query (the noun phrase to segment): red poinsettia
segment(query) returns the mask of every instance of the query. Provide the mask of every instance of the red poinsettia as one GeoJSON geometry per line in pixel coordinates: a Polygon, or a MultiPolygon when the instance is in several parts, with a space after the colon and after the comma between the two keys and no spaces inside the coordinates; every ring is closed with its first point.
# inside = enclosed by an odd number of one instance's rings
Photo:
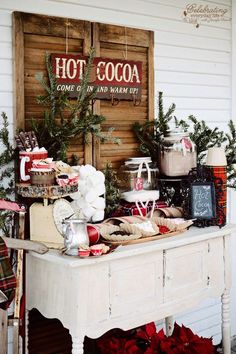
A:
{"type": "Polygon", "coordinates": [[[126,354],[143,354],[143,350],[141,350],[137,344],[137,340],[135,338],[133,339],[128,340],[125,344],[124,351],[123,353],[126,354]]]}
{"type": "Polygon", "coordinates": [[[151,341],[152,336],[156,333],[156,328],[154,322],[145,325],[134,330],[129,331],[115,330],[110,331],[101,337],[97,341],[97,345],[99,349],[102,354],[144,354],[146,350],[147,346],[149,346],[151,341]]]}
{"type": "Polygon", "coordinates": [[[159,333],[154,333],[152,336],[150,345],[145,352],[145,354],[161,354],[160,345],[163,339],[167,338],[166,337],[164,333],[163,329],[158,332],[159,333]]]}
{"type": "Polygon", "coordinates": [[[145,325],[138,328],[136,333],[136,337],[147,341],[150,341],[153,335],[156,334],[156,327],[154,322],[152,322],[150,323],[145,325]]]}
{"type": "Polygon", "coordinates": [[[190,329],[182,325],[182,327],[175,323],[174,330],[171,336],[167,337],[162,330],[152,337],[152,340],[150,346],[144,354],[214,354],[214,347],[212,341],[212,339],[200,337],[192,332],[190,329]]]}
{"type": "Polygon", "coordinates": [[[114,330],[109,332],[97,340],[97,344],[101,354],[214,354],[214,347],[212,343],[212,339],[200,337],[184,326],[180,326],[175,323],[174,329],[172,335],[167,337],[162,329],[157,334],[155,325],[153,322],[131,331],[114,330]]]}
{"type": "Polygon", "coordinates": [[[176,323],[175,324],[173,333],[171,337],[175,339],[177,344],[177,347],[179,351],[175,353],[197,354],[201,353],[202,354],[214,354],[214,347],[212,342],[212,338],[206,338],[200,337],[192,332],[191,329],[185,327],[184,325],[180,326],[176,323]]]}

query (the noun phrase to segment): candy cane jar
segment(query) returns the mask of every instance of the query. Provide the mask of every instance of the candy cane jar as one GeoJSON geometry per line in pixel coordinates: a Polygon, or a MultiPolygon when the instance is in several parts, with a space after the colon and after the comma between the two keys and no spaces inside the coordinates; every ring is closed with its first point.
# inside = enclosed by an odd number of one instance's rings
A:
{"type": "Polygon", "coordinates": [[[134,191],[147,190],[158,190],[158,182],[159,170],[155,164],[152,161],[150,157],[138,157],[136,158],[131,158],[124,162],[124,163],[120,168],[117,175],[118,179],[119,187],[121,192],[131,191],[136,190],[134,191]]]}

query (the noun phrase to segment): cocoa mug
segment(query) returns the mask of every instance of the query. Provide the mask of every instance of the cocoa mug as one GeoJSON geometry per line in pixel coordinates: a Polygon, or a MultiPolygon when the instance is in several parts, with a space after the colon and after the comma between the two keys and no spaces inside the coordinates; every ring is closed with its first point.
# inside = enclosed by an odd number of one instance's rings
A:
{"type": "Polygon", "coordinates": [[[32,167],[33,160],[38,160],[45,159],[48,157],[48,153],[45,149],[45,151],[35,151],[31,152],[21,151],[19,152],[20,166],[20,173],[19,178],[20,176],[20,182],[30,182],[30,170],[32,167]]]}
{"type": "Polygon", "coordinates": [[[90,245],[93,245],[97,243],[100,237],[99,225],[98,227],[98,225],[88,224],[87,225],[87,232],[89,237],[89,241],[90,245]]]}

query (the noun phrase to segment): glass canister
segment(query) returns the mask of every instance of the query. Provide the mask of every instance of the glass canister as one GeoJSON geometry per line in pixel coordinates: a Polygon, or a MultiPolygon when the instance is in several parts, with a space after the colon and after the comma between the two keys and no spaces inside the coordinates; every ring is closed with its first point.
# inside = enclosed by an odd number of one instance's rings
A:
{"type": "Polygon", "coordinates": [[[184,132],[183,130],[177,128],[174,130],[170,130],[167,134],[163,139],[160,149],[160,157],[159,161],[161,174],[171,177],[184,176],[188,175],[189,171],[197,165],[197,158],[196,149],[194,144],[191,140],[188,132],[184,132]]]}
{"type": "Polygon", "coordinates": [[[120,192],[126,192],[136,190],[134,191],[147,190],[158,190],[158,182],[159,170],[156,165],[152,162],[151,157],[138,157],[136,158],[130,158],[126,161],[124,163],[119,169],[117,174],[120,192]]]}

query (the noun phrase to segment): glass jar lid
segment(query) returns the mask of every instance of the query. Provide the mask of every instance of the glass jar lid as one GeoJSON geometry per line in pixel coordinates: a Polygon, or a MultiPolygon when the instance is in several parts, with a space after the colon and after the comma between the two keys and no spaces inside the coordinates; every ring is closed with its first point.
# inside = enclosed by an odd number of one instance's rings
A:
{"type": "Polygon", "coordinates": [[[125,160],[125,165],[131,165],[133,164],[138,165],[142,163],[150,163],[152,162],[151,157],[137,157],[133,158],[129,158],[126,162],[125,160]]]}
{"type": "Polygon", "coordinates": [[[189,133],[180,128],[176,128],[172,130],[168,130],[165,137],[164,136],[164,141],[173,141],[180,140],[180,139],[189,137],[189,133]]]}

